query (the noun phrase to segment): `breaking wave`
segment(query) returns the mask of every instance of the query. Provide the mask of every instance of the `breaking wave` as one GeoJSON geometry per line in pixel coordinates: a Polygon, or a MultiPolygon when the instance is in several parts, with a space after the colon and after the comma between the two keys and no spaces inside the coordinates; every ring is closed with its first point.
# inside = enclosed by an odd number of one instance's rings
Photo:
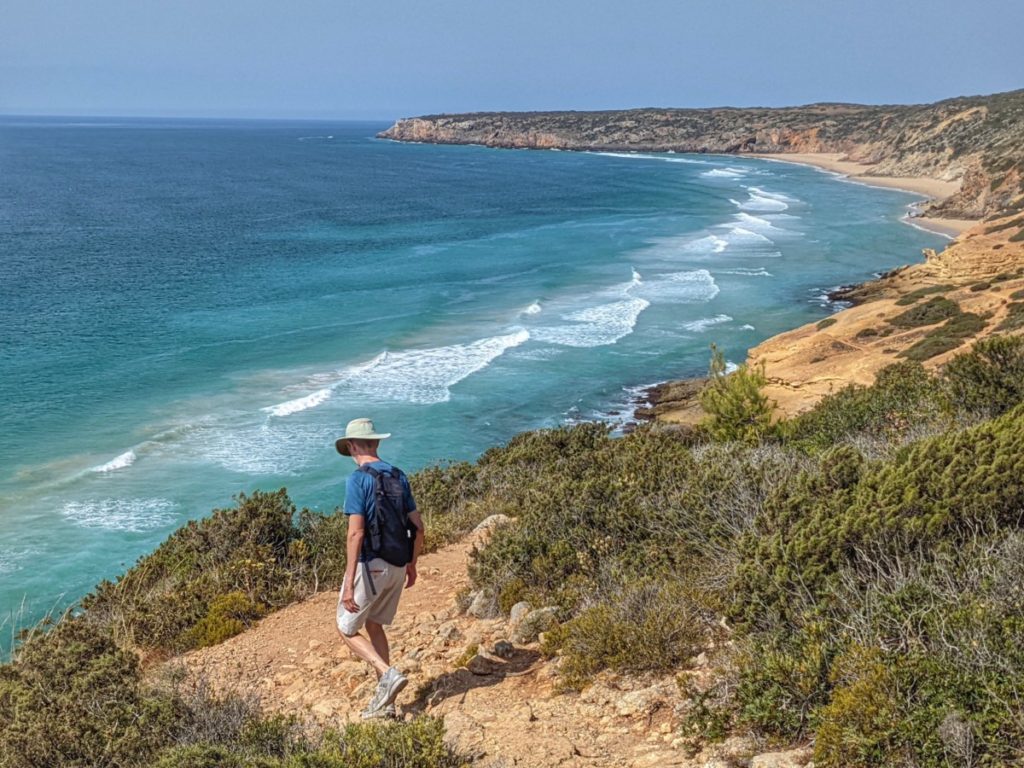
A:
{"type": "Polygon", "coordinates": [[[105,463],[91,468],[90,471],[98,473],[106,473],[129,467],[136,461],[137,457],[134,450],[128,450],[105,463]]]}

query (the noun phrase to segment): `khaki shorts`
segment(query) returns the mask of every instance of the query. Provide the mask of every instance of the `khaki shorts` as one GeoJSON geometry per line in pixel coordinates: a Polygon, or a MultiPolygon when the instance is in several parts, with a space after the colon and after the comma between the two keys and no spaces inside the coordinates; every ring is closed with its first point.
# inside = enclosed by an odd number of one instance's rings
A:
{"type": "Polygon", "coordinates": [[[406,567],[390,565],[385,560],[377,558],[365,565],[361,562],[357,565],[354,582],[354,599],[359,608],[356,612],[348,612],[340,600],[346,584],[342,585],[337,608],[337,625],[340,632],[348,637],[357,634],[368,620],[384,625],[391,624],[396,614],[406,577],[406,567]],[[376,592],[375,596],[366,581],[367,565],[376,592]]]}

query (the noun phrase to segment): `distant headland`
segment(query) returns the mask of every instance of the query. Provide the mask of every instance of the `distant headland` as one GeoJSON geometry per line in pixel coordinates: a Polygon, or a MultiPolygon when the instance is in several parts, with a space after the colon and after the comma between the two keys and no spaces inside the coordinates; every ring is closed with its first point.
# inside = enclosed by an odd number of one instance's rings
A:
{"type": "Polygon", "coordinates": [[[697,109],[653,108],[588,112],[491,112],[431,115],[401,119],[378,136],[399,141],[451,144],[478,144],[490,147],[575,150],[784,155],[807,162],[813,154],[855,164],[861,177],[915,177],[949,183],[949,195],[931,194],[935,199],[921,210],[925,216],[958,219],[980,219],[996,214],[1024,191],[1024,89],[992,95],[953,98],[928,105],[867,105],[824,103],[782,108],[719,108],[697,109]]]}

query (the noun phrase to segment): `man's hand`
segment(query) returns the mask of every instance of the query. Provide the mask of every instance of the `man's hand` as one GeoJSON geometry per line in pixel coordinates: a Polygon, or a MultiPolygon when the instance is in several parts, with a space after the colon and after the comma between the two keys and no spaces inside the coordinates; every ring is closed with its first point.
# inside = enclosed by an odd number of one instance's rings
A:
{"type": "Polygon", "coordinates": [[[347,612],[354,613],[360,609],[354,598],[354,590],[352,586],[348,586],[343,590],[342,599],[342,603],[347,612]]]}
{"type": "Polygon", "coordinates": [[[415,563],[410,563],[406,565],[406,571],[407,579],[405,587],[407,589],[413,586],[417,579],[417,571],[415,563]]]}

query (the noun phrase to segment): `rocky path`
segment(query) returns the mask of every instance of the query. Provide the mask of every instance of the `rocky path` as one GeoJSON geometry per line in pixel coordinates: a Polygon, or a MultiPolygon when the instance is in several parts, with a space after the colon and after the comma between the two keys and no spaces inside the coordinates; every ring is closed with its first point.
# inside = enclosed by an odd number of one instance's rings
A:
{"type": "MultiPolygon", "coordinates": [[[[542,658],[537,641],[528,641],[503,619],[477,619],[461,610],[456,597],[470,585],[466,570],[470,551],[486,532],[482,530],[464,541],[420,558],[420,581],[404,594],[396,622],[389,630],[393,661],[411,680],[397,702],[403,717],[424,713],[444,719],[448,736],[459,749],[477,759],[474,764],[493,768],[575,766],[705,766],[712,768],[749,764],[754,750],[750,741],[732,740],[709,754],[687,757],[677,728],[685,706],[673,677],[639,679],[605,675],[581,694],[557,692],[556,662],[542,658]]],[[[203,673],[216,689],[256,693],[267,710],[291,713],[332,726],[356,720],[374,690],[375,680],[368,666],[350,656],[335,629],[336,592],[325,592],[272,614],[247,631],[219,645],[188,654],[183,660],[191,671],[203,673]]]]}

